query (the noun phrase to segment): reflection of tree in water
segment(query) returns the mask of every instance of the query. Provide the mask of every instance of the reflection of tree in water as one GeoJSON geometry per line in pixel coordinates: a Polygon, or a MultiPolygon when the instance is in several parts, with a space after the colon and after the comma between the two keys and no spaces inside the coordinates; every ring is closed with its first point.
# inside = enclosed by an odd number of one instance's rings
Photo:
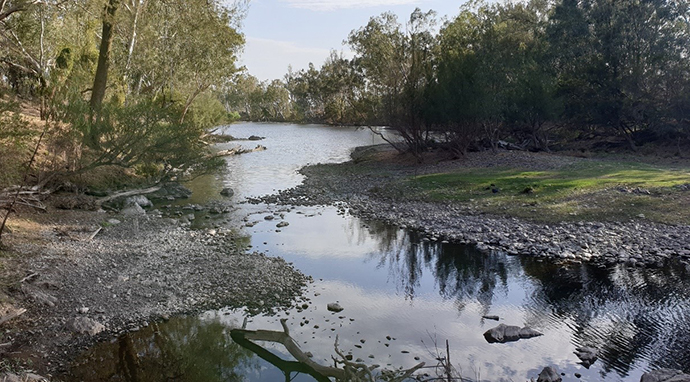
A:
{"type": "Polygon", "coordinates": [[[208,321],[200,320],[196,317],[186,317],[172,320],[164,325],[152,325],[137,332],[121,336],[116,343],[103,343],[94,347],[72,368],[70,377],[63,379],[79,381],[126,381],[130,382],[167,381],[209,382],[216,381],[244,381],[247,369],[259,367],[251,363],[251,353],[233,342],[230,335],[230,329],[216,320],[208,321]]]}
{"type": "Polygon", "coordinates": [[[544,319],[550,311],[561,321],[572,323],[575,345],[593,344],[599,348],[603,365],[603,374],[615,370],[625,377],[633,367],[639,367],[647,361],[654,367],[670,367],[690,372],[690,271],[681,265],[673,264],[661,269],[643,269],[620,266],[610,269],[584,265],[575,265],[568,267],[558,266],[547,262],[541,263],[525,258],[523,264],[526,274],[538,281],[536,289],[527,307],[536,320],[544,319]]]}
{"type": "Polygon", "coordinates": [[[475,299],[481,303],[485,310],[489,311],[497,286],[506,292],[508,288],[508,277],[512,268],[514,272],[520,267],[510,266],[506,263],[510,260],[504,256],[486,255],[469,246],[437,243],[423,240],[423,236],[415,232],[406,233],[398,229],[381,224],[372,224],[368,229],[370,234],[378,240],[378,252],[370,255],[378,261],[377,267],[388,267],[390,277],[398,284],[398,290],[402,290],[407,298],[413,299],[418,288],[425,269],[434,276],[440,295],[447,299],[457,299],[460,307],[468,299],[475,299]]]}

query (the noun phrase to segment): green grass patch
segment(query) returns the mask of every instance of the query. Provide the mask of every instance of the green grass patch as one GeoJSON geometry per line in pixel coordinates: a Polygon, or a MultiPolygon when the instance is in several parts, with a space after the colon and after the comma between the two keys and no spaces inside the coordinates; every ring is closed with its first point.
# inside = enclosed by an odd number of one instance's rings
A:
{"type": "Polygon", "coordinates": [[[690,183],[690,170],[683,168],[664,168],[645,164],[621,162],[592,162],[579,163],[556,170],[544,171],[526,171],[522,169],[500,168],[469,168],[453,172],[412,177],[406,181],[412,192],[411,197],[428,200],[466,203],[480,211],[515,216],[543,221],[564,220],[624,220],[642,215],[646,218],[670,223],[687,222],[690,215],[681,191],[673,186],[690,183]],[[679,217],[678,209],[683,210],[679,217]]]}

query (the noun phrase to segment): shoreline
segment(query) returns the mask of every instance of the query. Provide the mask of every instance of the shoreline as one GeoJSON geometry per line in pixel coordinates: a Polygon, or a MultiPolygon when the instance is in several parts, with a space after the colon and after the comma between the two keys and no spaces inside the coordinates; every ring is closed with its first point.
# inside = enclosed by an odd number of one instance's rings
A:
{"type": "Polygon", "coordinates": [[[26,308],[26,313],[5,323],[0,354],[18,372],[33,370],[49,378],[66,373],[70,362],[90,345],[177,315],[190,314],[221,307],[245,308],[253,313],[268,313],[297,305],[304,287],[312,280],[283,259],[247,251],[230,232],[191,230],[175,220],[163,217],[155,211],[126,216],[87,211],[54,211],[41,215],[14,217],[13,232],[7,239],[8,250],[3,251],[5,293],[2,306],[3,310],[26,308]],[[103,228],[91,239],[97,228],[103,228]]]}
{"type": "Polygon", "coordinates": [[[405,178],[420,174],[432,174],[465,166],[499,166],[505,163],[523,163],[533,167],[556,166],[586,159],[547,154],[520,152],[505,152],[496,156],[500,163],[491,163],[490,153],[470,153],[467,158],[454,161],[440,161],[419,165],[397,159],[391,160],[389,149],[381,146],[369,146],[355,150],[352,161],[340,164],[317,165],[306,167],[300,171],[306,178],[302,185],[279,193],[254,200],[268,203],[313,205],[346,202],[350,213],[360,218],[379,220],[398,227],[422,232],[428,237],[424,240],[473,245],[483,252],[501,251],[511,255],[524,255],[564,262],[589,262],[603,266],[618,265],[662,267],[667,261],[678,259],[690,267],[690,225],[673,225],[647,221],[643,217],[623,222],[580,221],[572,222],[541,222],[486,213],[465,203],[442,203],[407,198],[399,185],[405,178]],[[546,163],[545,158],[555,163],[546,163]]]}

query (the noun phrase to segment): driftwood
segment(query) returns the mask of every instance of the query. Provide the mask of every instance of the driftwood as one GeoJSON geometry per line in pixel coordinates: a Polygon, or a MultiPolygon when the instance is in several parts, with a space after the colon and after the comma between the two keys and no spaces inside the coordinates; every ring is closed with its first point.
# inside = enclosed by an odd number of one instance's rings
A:
{"type": "Polygon", "coordinates": [[[155,186],[150,188],[133,190],[117,193],[104,197],[100,198],[95,202],[100,205],[107,202],[121,197],[125,197],[152,193],[160,190],[163,186],[155,186]]]}
{"type": "Polygon", "coordinates": [[[257,145],[254,149],[247,149],[240,147],[224,150],[219,151],[212,156],[217,157],[232,156],[244,154],[254,152],[260,151],[264,151],[268,148],[262,145],[257,145]]]}
{"type": "Polygon", "coordinates": [[[279,343],[283,344],[288,351],[296,360],[312,369],[317,373],[327,377],[333,377],[342,380],[345,375],[344,370],[337,368],[320,365],[312,360],[302,351],[294,340],[290,337],[288,328],[286,324],[286,319],[280,320],[284,332],[264,330],[257,330],[255,331],[243,329],[235,329],[230,332],[233,339],[238,338],[250,341],[266,341],[279,343]]]}
{"type": "Polygon", "coordinates": [[[88,241],[89,241],[93,240],[96,235],[104,228],[100,227],[97,230],[89,236],[88,241]]]}
{"type": "MultiPolygon", "coordinates": [[[[333,358],[336,364],[343,364],[344,368],[324,366],[315,362],[305,353],[299,347],[289,334],[289,330],[286,324],[287,319],[280,319],[284,331],[255,330],[245,330],[246,319],[242,329],[232,329],[231,334],[232,339],[242,346],[252,351],[264,359],[278,367],[286,373],[286,380],[289,380],[289,372],[303,372],[311,375],[318,381],[330,381],[329,377],[334,378],[338,381],[363,381],[372,382],[376,380],[372,373],[376,366],[369,366],[365,364],[348,361],[338,346],[338,339],[336,335],[335,350],[340,359],[333,358]],[[252,340],[273,342],[282,344],[298,362],[292,362],[283,360],[267,350],[252,342],[252,340]]],[[[410,377],[426,364],[422,362],[412,368],[400,371],[400,374],[388,380],[392,382],[400,382],[410,377]]]]}

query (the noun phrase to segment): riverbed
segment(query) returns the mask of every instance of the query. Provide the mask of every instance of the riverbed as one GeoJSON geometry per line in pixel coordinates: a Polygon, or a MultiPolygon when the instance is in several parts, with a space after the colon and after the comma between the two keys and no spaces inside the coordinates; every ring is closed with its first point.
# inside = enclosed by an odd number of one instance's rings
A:
{"type": "MultiPolygon", "coordinates": [[[[260,381],[286,380],[281,371],[233,342],[228,333],[247,319],[247,329],[280,330],[279,318],[286,318],[291,334],[303,349],[313,354],[315,362],[330,365],[336,335],[341,349],[364,362],[390,368],[411,367],[421,362],[433,367],[449,342],[450,360],[463,377],[475,380],[522,380],[535,377],[544,366],[555,366],[566,379],[621,381],[638,380],[643,372],[664,366],[690,372],[690,272],[684,265],[670,261],[661,268],[649,269],[619,265],[606,267],[583,264],[557,265],[544,259],[479,252],[473,247],[430,240],[427,236],[374,221],[365,221],[349,215],[347,204],[311,207],[245,203],[246,198],[275,193],[299,185],[303,178],[296,170],[308,164],[345,162],[354,147],[382,142],[368,129],[272,124],[235,124],[221,130],[236,137],[265,136],[261,142],[240,141],[219,145],[219,149],[260,144],[268,150],[227,158],[227,172],[199,179],[190,185],[195,193],[187,203],[198,204],[214,201],[233,205],[232,213],[214,217],[198,216],[193,224],[201,230],[234,229],[246,238],[247,249],[281,257],[315,280],[306,290],[303,306],[271,315],[250,316],[244,309],[221,309],[159,323],[95,347],[86,352],[73,370],[75,380],[122,380],[134,370],[152,380],[212,381],[217,380],[260,381]],[[506,344],[488,343],[482,333],[500,323],[531,327],[545,335],[506,344]],[[573,352],[582,345],[599,349],[599,359],[587,369],[573,352]],[[336,302],[345,309],[337,313],[327,311],[327,304],[336,302]],[[220,190],[229,187],[235,191],[230,199],[220,196],[220,190]],[[498,316],[499,322],[483,317],[498,316]]],[[[277,354],[289,358],[279,346],[265,345],[277,354]]],[[[312,381],[310,376],[302,375],[293,380],[312,381]]]]}

